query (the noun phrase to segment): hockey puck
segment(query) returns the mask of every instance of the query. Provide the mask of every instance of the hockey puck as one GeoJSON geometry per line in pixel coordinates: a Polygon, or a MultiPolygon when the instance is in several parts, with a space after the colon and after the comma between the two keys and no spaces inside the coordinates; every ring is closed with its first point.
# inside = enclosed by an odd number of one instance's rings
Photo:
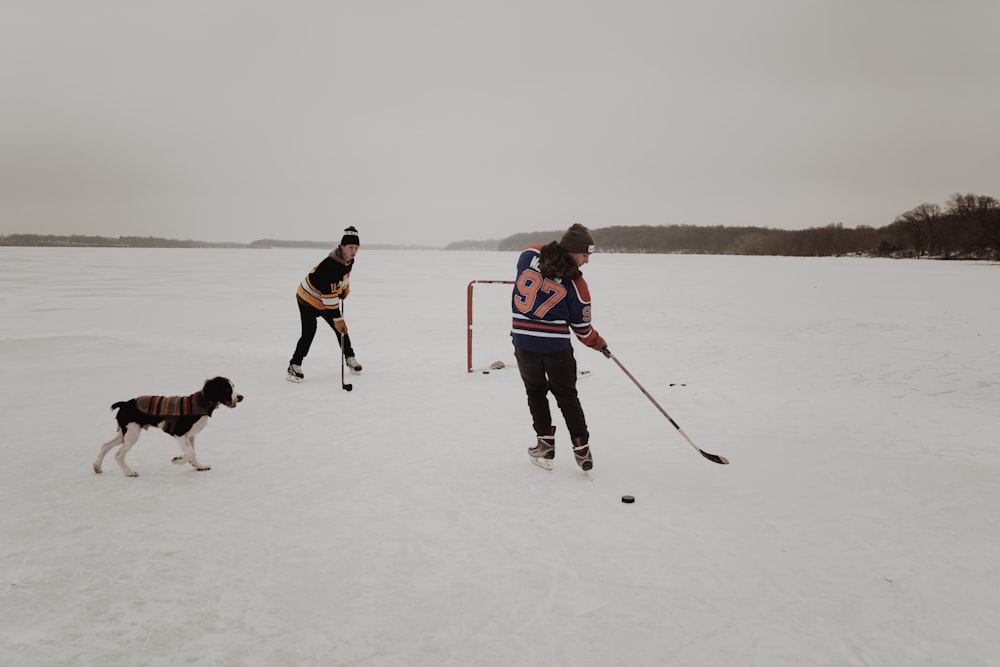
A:
{"type": "Polygon", "coordinates": [[[635,502],[635,500],[634,496],[630,495],[624,495],[620,498],[622,503],[630,504],[635,502]]]}
{"type": "Polygon", "coordinates": [[[491,372],[488,370],[483,370],[482,373],[484,374],[488,374],[491,372]]]}

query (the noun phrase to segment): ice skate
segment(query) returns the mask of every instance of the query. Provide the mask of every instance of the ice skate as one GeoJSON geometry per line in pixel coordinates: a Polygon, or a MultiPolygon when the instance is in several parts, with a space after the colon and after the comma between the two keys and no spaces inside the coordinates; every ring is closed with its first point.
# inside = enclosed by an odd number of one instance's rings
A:
{"type": "Polygon", "coordinates": [[[573,438],[573,452],[577,463],[584,472],[590,471],[594,465],[588,444],[583,443],[581,438],[573,438]]]}
{"type": "Polygon", "coordinates": [[[287,372],[287,380],[291,382],[297,383],[301,382],[304,377],[301,366],[296,364],[289,364],[287,372]]]}
{"type": "Polygon", "coordinates": [[[547,470],[552,470],[552,461],[554,458],[554,438],[555,428],[553,425],[550,429],[550,434],[545,436],[538,435],[536,444],[528,450],[529,457],[534,464],[547,470]]]}
{"type": "Polygon", "coordinates": [[[345,359],[345,363],[348,368],[354,373],[359,373],[362,371],[363,367],[357,360],[355,356],[347,356],[345,359]]]}

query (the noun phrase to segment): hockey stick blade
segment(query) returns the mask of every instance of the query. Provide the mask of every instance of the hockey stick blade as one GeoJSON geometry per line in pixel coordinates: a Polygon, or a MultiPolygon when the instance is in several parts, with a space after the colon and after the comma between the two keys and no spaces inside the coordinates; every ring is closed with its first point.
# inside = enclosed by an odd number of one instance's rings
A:
{"type": "Polygon", "coordinates": [[[699,451],[703,457],[715,463],[722,464],[724,465],[729,464],[729,460],[725,457],[718,455],[710,453],[704,451],[699,449],[699,451]]]}
{"type": "Polygon", "coordinates": [[[669,415],[654,401],[654,403],[667,418],[675,428],[693,448],[697,450],[704,458],[715,463],[724,465],[729,464],[729,460],[723,456],[707,452],[699,448],[669,415]]]}

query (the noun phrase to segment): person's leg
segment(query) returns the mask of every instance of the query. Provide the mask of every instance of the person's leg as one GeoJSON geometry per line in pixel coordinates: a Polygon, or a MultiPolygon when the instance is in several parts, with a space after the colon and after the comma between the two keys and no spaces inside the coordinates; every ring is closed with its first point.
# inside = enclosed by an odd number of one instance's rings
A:
{"type": "Polygon", "coordinates": [[[572,348],[563,353],[548,356],[546,367],[550,388],[563,415],[570,433],[573,451],[576,462],[585,472],[593,468],[593,460],[589,447],[589,435],[583,410],[576,391],[577,370],[572,348]]]}
{"type": "Polygon", "coordinates": [[[309,305],[297,300],[298,307],[300,315],[301,329],[301,334],[290,362],[292,364],[300,366],[308,353],[316,333],[317,327],[316,319],[321,313],[309,305]]]}
{"type": "Polygon", "coordinates": [[[549,386],[545,371],[544,355],[526,350],[515,348],[515,357],[525,389],[529,410],[532,417],[534,432],[539,436],[549,436],[551,432],[551,414],[547,394],[549,386]]]}
{"type": "MultiPolygon", "coordinates": [[[[345,357],[354,357],[355,353],[351,341],[350,333],[343,335],[343,344],[345,357]]],[[[340,336],[338,333],[338,339],[340,336]]],[[[339,345],[339,339],[338,342],[339,345]]]]}
{"type": "Polygon", "coordinates": [[[577,381],[577,367],[572,347],[561,352],[545,355],[545,370],[548,380],[548,386],[553,395],[564,418],[572,440],[580,439],[584,445],[589,441],[589,434],[583,409],[579,399],[576,387],[577,381]]]}
{"type": "Polygon", "coordinates": [[[338,344],[338,348],[343,344],[344,354],[345,357],[353,357],[355,356],[353,347],[351,343],[351,339],[350,334],[342,334],[336,330],[332,311],[322,311],[320,314],[333,331],[337,338],[338,344]]]}

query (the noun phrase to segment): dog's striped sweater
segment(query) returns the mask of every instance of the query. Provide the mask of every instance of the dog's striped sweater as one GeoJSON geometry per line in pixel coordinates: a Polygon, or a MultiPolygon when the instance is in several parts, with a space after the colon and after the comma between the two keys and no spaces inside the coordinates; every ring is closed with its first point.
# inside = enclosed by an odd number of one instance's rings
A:
{"type": "Polygon", "coordinates": [[[140,396],[135,399],[137,408],[141,411],[152,416],[174,417],[181,416],[192,416],[211,415],[217,405],[209,402],[206,398],[202,390],[191,395],[185,396],[140,396]]]}
{"type": "Polygon", "coordinates": [[[194,421],[204,416],[211,416],[218,404],[207,400],[202,390],[191,395],[185,396],[140,396],[135,399],[136,408],[141,412],[153,417],[162,417],[161,429],[166,433],[172,435],[181,435],[188,432],[194,421]]]}

